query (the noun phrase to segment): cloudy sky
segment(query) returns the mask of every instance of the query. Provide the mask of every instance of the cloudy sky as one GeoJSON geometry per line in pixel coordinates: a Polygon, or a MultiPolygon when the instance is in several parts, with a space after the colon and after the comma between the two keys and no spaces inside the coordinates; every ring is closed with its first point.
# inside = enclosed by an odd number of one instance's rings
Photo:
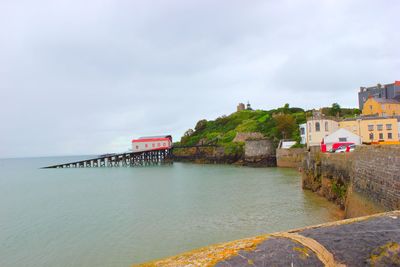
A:
{"type": "Polygon", "coordinates": [[[238,102],[250,102],[254,108],[269,109],[288,104],[305,108],[316,108],[337,102],[346,107],[357,107],[357,88],[378,83],[389,83],[400,79],[400,45],[399,24],[400,0],[375,1],[365,0],[324,0],[236,1],[232,0],[168,1],[73,0],[59,1],[1,0],[0,8],[0,157],[92,154],[128,150],[132,137],[170,133],[177,139],[200,119],[211,119],[234,112],[238,102]]]}

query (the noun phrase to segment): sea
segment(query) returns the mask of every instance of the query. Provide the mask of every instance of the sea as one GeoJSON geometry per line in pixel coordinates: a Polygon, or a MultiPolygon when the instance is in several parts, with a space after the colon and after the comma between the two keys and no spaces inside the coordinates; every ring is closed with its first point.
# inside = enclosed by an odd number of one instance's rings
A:
{"type": "Polygon", "coordinates": [[[301,175],[297,170],[281,168],[255,168],[226,165],[205,165],[176,162],[168,165],[139,167],[40,169],[45,166],[85,159],[91,156],[0,159],[0,267],[43,266],[127,266],[168,256],[212,244],[321,223],[340,219],[341,213],[337,207],[323,198],[301,188],[301,175]]]}

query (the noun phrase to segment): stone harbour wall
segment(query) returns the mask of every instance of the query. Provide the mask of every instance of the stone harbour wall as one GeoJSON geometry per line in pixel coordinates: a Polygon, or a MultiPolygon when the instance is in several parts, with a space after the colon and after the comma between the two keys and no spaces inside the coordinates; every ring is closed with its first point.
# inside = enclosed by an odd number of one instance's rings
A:
{"type": "Polygon", "coordinates": [[[382,146],[360,147],[355,155],[355,159],[353,162],[353,174],[352,189],[353,191],[362,195],[378,205],[383,207],[387,210],[393,210],[400,209],[400,145],[382,146]]]}
{"type": "Polygon", "coordinates": [[[289,149],[276,149],[276,153],[277,167],[298,168],[302,166],[302,164],[306,150],[303,148],[291,148],[289,149]]]}
{"type": "Polygon", "coordinates": [[[308,153],[303,162],[303,167],[302,184],[304,189],[309,189],[323,196],[339,205],[345,212],[345,217],[349,218],[359,216],[371,214],[378,212],[400,209],[400,146],[394,145],[377,145],[375,146],[360,146],[354,152],[350,153],[331,154],[327,153],[308,153]]]}

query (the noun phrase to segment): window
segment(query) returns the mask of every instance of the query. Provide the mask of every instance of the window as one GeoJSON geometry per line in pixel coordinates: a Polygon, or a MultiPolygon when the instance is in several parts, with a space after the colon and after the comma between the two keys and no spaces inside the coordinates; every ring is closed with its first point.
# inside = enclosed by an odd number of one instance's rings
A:
{"type": "Polygon", "coordinates": [[[318,122],[315,123],[315,128],[316,132],[319,132],[320,130],[320,123],[318,122]]]}
{"type": "Polygon", "coordinates": [[[139,147],[140,146],[136,145],[136,149],[139,149],[139,147]]]}
{"type": "Polygon", "coordinates": [[[373,131],[374,129],[374,125],[368,125],[368,129],[369,131],[373,131]]]}
{"type": "Polygon", "coordinates": [[[310,134],[309,137],[309,141],[313,140],[312,139],[310,134]]]}
{"type": "Polygon", "coordinates": [[[379,133],[379,140],[383,140],[383,133],[379,133]]]}
{"type": "Polygon", "coordinates": [[[372,133],[369,134],[369,139],[372,141],[374,138],[374,134],[372,133]]]}
{"type": "Polygon", "coordinates": [[[305,133],[305,128],[301,127],[303,128],[300,128],[301,135],[304,135],[305,133]]]}
{"type": "Polygon", "coordinates": [[[386,130],[392,130],[392,124],[386,124],[386,130]]]}
{"type": "Polygon", "coordinates": [[[339,142],[347,142],[347,138],[345,137],[339,137],[339,142]]]}
{"type": "Polygon", "coordinates": [[[163,143],[164,148],[166,145],[166,143],[163,143]]]}
{"type": "Polygon", "coordinates": [[[157,146],[160,147],[161,145],[162,144],[158,143],[157,146]]]}
{"type": "Polygon", "coordinates": [[[370,107],[371,112],[373,108],[371,104],[370,107]]]}
{"type": "Polygon", "coordinates": [[[312,129],[312,125],[310,121],[309,126],[309,131],[311,134],[312,129]]]}
{"type": "Polygon", "coordinates": [[[380,131],[384,130],[383,129],[383,125],[382,124],[378,124],[377,126],[377,130],[380,131]]]}
{"type": "Polygon", "coordinates": [[[148,148],[148,144],[145,144],[145,147],[148,148]]]}
{"type": "Polygon", "coordinates": [[[155,144],[153,142],[152,145],[153,149],[155,146],[155,144]]]}
{"type": "Polygon", "coordinates": [[[325,122],[325,131],[329,131],[329,129],[328,122],[325,122]]]}
{"type": "Polygon", "coordinates": [[[392,139],[392,133],[388,133],[388,139],[392,139]]]}

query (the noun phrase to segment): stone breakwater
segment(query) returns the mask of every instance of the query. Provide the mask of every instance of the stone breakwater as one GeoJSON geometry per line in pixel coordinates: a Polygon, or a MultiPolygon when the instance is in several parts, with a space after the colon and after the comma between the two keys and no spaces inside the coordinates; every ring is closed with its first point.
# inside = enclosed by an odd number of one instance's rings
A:
{"type": "Polygon", "coordinates": [[[339,205],[345,212],[345,217],[349,218],[381,212],[400,209],[400,146],[395,145],[377,146],[361,146],[351,153],[332,154],[322,153],[310,153],[306,154],[303,164],[302,184],[304,189],[309,189],[323,196],[339,205]]]}
{"type": "Polygon", "coordinates": [[[210,246],[168,258],[138,265],[144,267],[161,266],[165,267],[190,266],[215,266],[222,267],[253,266],[383,266],[400,266],[400,210],[386,213],[329,223],[283,232],[271,234],[210,246]]]}

